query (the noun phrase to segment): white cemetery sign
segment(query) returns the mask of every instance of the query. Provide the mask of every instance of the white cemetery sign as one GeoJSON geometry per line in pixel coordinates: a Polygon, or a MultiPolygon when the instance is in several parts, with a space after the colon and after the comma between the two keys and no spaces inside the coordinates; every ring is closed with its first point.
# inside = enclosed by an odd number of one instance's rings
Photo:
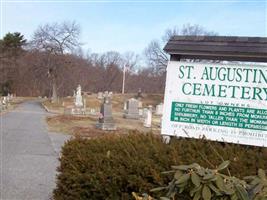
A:
{"type": "Polygon", "coordinates": [[[211,140],[223,141],[251,145],[267,147],[267,66],[261,65],[226,64],[208,63],[210,64],[200,63],[188,63],[184,62],[170,61],[167,68],[167,75],[164,102],[164,107],[162,127],[162,134],[167,135],[198,138],[204,137],[211,140]]]}

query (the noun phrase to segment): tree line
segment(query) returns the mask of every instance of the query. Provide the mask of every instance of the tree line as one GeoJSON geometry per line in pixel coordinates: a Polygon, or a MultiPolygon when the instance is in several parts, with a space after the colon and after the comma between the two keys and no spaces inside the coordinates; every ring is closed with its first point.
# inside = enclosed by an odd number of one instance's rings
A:
{"type": "Polygon", "coordinates": [[[144,51],[144,56],[137,55],[133,52],[120,53],[115,51],[111,51],[100,54],[88,52],[86,55],[82,49],[82,44],[80,41],[80,26],[75,22],[65,22],[61,23],[46,24],[38,27],[34,33],[32,38],[26,40],[23,34],[18,32],[12,33],[7,33],[0,41],[0,95],[7,95],[7,93],[14,93],[19,96],[46,96],[56,100],[58,96],[70,96],[79,83],[82,87],[83,91],[90,92],[107,91],[121,92],[123,71],[124,66],[127,70],[125,92],[137,92],[140,87],[143,92],[152,93],[163,93],[165,85],[165,70],[169,57],[162,49],[168,39],[175,35],[200,35],[215,34],[215,33],[206,31],[202,26],[188,24],[183,26],[181,30],[175,27],[167,30],[161,41],[153,40],[144,51]]]}

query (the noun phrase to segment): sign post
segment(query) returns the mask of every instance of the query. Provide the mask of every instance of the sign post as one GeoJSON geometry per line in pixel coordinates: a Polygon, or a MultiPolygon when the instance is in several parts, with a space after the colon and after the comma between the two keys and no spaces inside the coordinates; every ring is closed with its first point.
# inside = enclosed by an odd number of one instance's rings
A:
{"type": "Polygon", "coordinates": [[[167,68],[167,73],[164,103],[164,109],[162,125],[162,135],[178,136],[196,138],[205,138],[212,140],[267,147],[267,66],[251,64],[247,65],[239,64],[233,64],[203,63],[186,62],[170,61],[167,68]]]}

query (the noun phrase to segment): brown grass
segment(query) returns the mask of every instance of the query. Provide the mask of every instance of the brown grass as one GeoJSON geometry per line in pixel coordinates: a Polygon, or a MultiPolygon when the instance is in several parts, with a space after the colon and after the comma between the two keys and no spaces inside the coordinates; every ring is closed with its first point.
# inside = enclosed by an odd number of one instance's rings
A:
{"type": "MultiPolygon", "coordinates": [[[[72,97],[65,97],[60,99],[57,103],[51,103],[50,100],[46,100],[43,104],[50,110],[54,112],[63,114],[64,110],[64,107],[70,106],[74,106],[74,98],[72,97]],[[63,107],[63,103],[64,101],[64,105],[63,107]]],[[[113,113],[114,112],[122,112],[124,103],[127,99],[134,97],[135,97],[136,94],[123,94],[125,95],[119,94],[114,94],[112,98],[113,113]]],[[[144,106],[152,105],[155,106],[161,102],[163,102],[163,94],[144,94],[142,99],[143,105],[144,106]]],[[[92,108],[99,110],[99,108],[102,102],[102,100],[97,99],[97,94],[92,94],[94,95],[88,95],[83,97],[86,98],[86,103],[87,107],[92,108]]]]}
{"type": "MultiPolygon", "coordinates": [[[[51,131],[59,132],[86,137],[93,137],[100,136],[106,133],[112,133],[96,129],[95,126],[98,120],[98,116],[96,115],[85,116],[63,115],[62,116],[64,108],[62,104],[64,101],[64,106],[68,106],[73,105],[74,99],[71,97],[62,99],[57,103],[53,105],[50,101],[46,101],[45,104],[48,108],[58,113],[62,113],[56,116],[48,117],[47,122],[51,131]],[[91,133],[94,132],[94,134],[91,133]]],[[[137,130],[143,132],[148,132],[152,131],[156,133],[160,133],[159,123],[160,125],[160,116],[153,116],[152,128],[147,128],[143,127],[143,122],[140,120],[123,119],[123,104],[126,100],[135,96],[135,94],[124,94],[126,95],[118,94],[114,94],[112,101],[113,111],[113,115],[117,128],[116,133],[126,133],[130,130],[137,130]]],[[[144,98],[142,99],[143,107],[150,105],[154,106],[158,104],[163,101],[163,94],[150,94],[148,95],[144,95],[144,98]]],[[[97,95],[95,94],[86,97],[87,106],[94,109],[98,110],[101,104],[101,100],[97,99],[97,95]]]]}

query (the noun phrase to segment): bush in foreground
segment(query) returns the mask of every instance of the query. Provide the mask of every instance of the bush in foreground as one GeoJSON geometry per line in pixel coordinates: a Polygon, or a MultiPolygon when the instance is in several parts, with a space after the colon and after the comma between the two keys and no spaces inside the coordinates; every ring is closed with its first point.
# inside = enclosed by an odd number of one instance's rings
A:
{"type": "MultiPolygon", "coordinates": [[[[242,180],[230,175],[228,170],[229,175],[221,173],[221,171],[227,168],[230,163],[229,161],[224,161],[216,169],[202,168],[199,164],[195,163],[190,165],[186,165],[172,166],[172,170],[164,172],[164,174],[173,174],[173,178],[169,184],[164,187],[153,188],[151,192],[166,191],[164,197],[159,198],[162,200],[166,200],[185,199],[183,198],[179,198],[180,194],[186,196],[190,199],[197,200],[267,200],[267,177],[265,171],[261,169],[258,170],[258,174],[255,176],[247,176],[242,180]]],[[[133,196],[134,196],[136,200],[157,200],[146,194],[139,196],[133,192],[133,196]]]]}
{"type": "MultiPolygon", "coordinates": [[[[104,199],[133,199],[131,192],[143,193],[148,191],[152,188],[166,185],[170,181],[172,177],[160,174],[162,171],[166,171],[173,165],[187,164],[196,162],[205,167],[216,168],[222,161],[222,159],[231,161],[230,170],[233,176],[242,177],[255,174],[259,168],[265,168],[267,161],[266,149],[262,148],[250,147],[230,144],[211,142],[203,140],[183,139],[173,139],[170,144],[165,144],[159,136],[155,136],[151,134],[142,134],[135,132],[126,135],[109,135],[89,140],[87,139],[77,138],[68,142],[62,149],[62,156],[60,159],[60,165],[58,169],[57,186],[53,193],[56,200],[66,199],[70,200],[83,199],[95,199],[99,200],[104,199]]],[[[159,192],[157,195],[162,196],[159,192]]]]}

